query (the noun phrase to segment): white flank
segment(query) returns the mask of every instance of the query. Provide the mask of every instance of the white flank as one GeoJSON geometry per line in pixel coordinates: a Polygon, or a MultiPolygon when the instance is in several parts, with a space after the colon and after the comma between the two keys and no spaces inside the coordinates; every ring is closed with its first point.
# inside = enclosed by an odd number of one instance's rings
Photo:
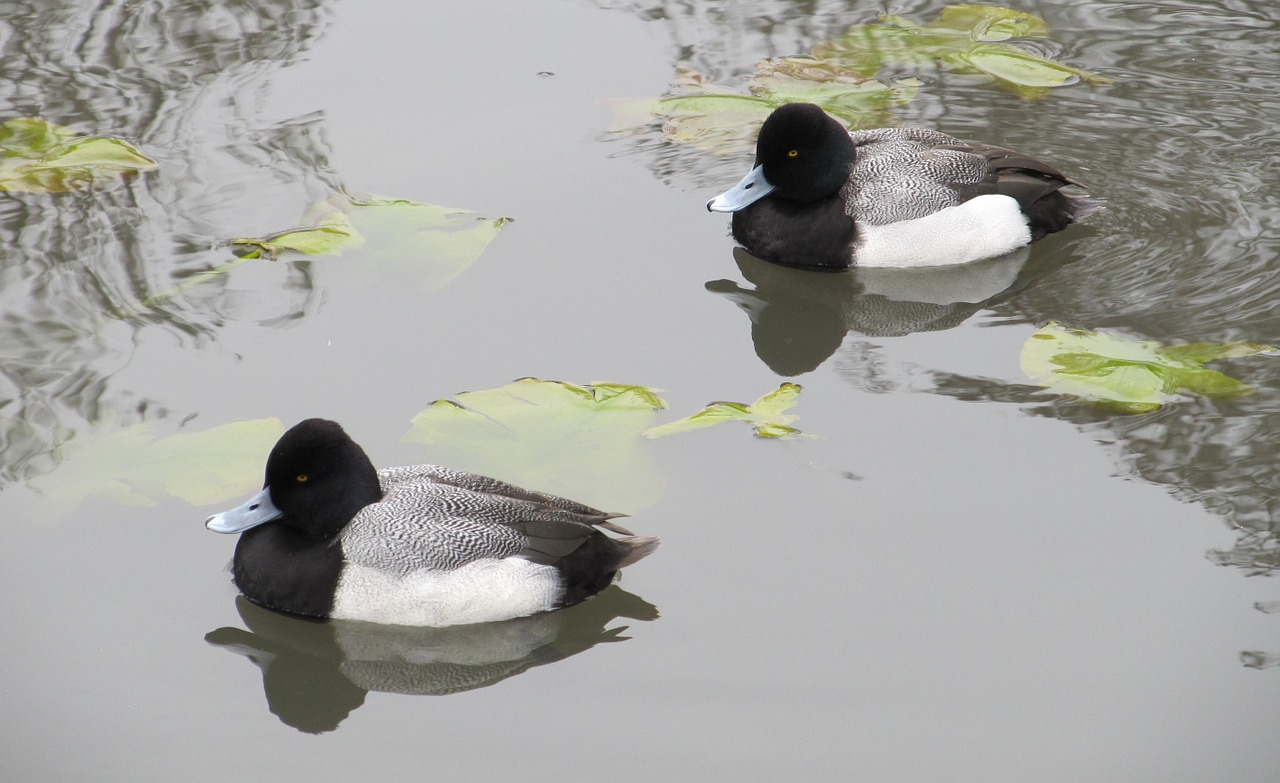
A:
{"type": "Polygon", "coordinates": [[[858,224],[859,239],[854,252],[854,264],[861,267],[923,267],[961,264],[1001,255],[1028,244],[1031,238],[1028,222],[1015,200],[1007,196],[991,194],[977,197],[957,206],[944,209],[925,217],[881,226],[858,224]]]}
{"type": "Polygon", "coordinates": [[[368,567],[349,563],[345,566],[338,583],[331,617],[380,623],[434,627],[505,620],[547,610],[555,606],[564,591],[557,569],[517,558],[477,560],[452,571],[417,571],[401,577],[368,567]]]}

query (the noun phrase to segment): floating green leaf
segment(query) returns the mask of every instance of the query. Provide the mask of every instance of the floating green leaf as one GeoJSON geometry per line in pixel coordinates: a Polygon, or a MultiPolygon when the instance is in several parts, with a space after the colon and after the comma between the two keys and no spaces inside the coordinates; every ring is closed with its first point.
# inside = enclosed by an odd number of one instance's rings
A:
{"type": "Polygon", "coordinates": [[[760,61],[745,90],[710,83],[701,75],[685,68],[679,71],[668,96],[656,100],[623,102],[615,108],[614,132],[631,132],[660,119],[664,138],[718,154],[734,154],[750,148],[759,125],[778,105],[799,101],[815,103],[853,129],[896,124],[889,110],[913,100],[920,83],[915,78],[876,79],[886,71],[941,68],[955,73],[986,76],[999,86],[1027,98],[1043,97],[1051,88],[1077,83],[1106,84],[1108,79],[1047,58],[1009,39],[1048,37],[1047,23],[1032,14],[992,6],[956,5],[944,8],[934,21],[921,25],[899,16],[883,15],[878,22],[853,26],[838,38],[818,43],[807,56],[760,61]]]}
{"type": "Polygon", "coordinates": [[[713,402],[701,411],[685,418],[649,429],[644,434],[651,439],[679,432],[712,426],[727,421],[744,421],[752,424],[756,436],[766,438],[790,438],[805,435],[801,431],[789,425],[798,417],[785,413],[796,404],[803,387],[793,383],[783,383],[778,389],[765,395],[750,405],[734,402],[713,402]]]}
{"type": "Polygon", "coordinates": [[[1079,72],[1069,67],[1047,61],[1038,56],[1003,45],[987,45],[975,47],[957,56],[957,61],[961,61],[975,69],[1005,83],[1028,89],[1027,93],[1043,88],[1050,88],[1071,85],[1080,79],[1079,72]]]}
{"type": "Polygon", "coordinates": [[[242,249],[237,254],[242,258],[278,258],[285,251],[313,256],[336,255],[359,248],[364,257],[378,263],[401,263],[431,291],[440,290],[474,263],[510,218],[488,219],[470,211],[400,199],[377,197],[357,198],[343,192],[311,207],[303,218],[308,227],[294,229],[260,238],[232,239],[231,245],[242,249]]]}
{"type": "Polygon", "coordinates": [[[429,446],[433,461],[500,478],[530,488],[576,498],[612,510],[631,511],[654,502],[665,482],[639,436],[653,423],[655,411],[667,407],[654,388],[599,382],[584,386],[526,377],[496,389],[458,393],[453,400],[438,400],[416,415],[403,441],[429,446]]]}
{"type": "Polygon", "coordinates": [[[1052,391],[1103,403],[1125,413],[1140,413],[1154,410],[1186,393],[1208,396],[1232,396],[1252,392],[1251,387],[1222,373],[1203,367],[1205,363],[1213,360],[1254,355],[1273,351],[1269,346],[1240,342],[1221,344],[1198,343],[1165,347],[1155,342],[1130,340],[1113,335],[1083,330],[1067,329],[1051,323],[1033,334],[1024,345],[1020,359],[1023,371],[1038,383],[1052,391]]]}
{"type": "Polygon", "coordinates": [[[703,427],[731,419],[750,422],[759,437],[786,438],[802,434],[789,425],[796,417],[784,413],[794,406],[801,387],[789,382],[752,404],[716,403],[696,415],[666,425],[652,426],[657,411],[667,406],[656,390],[641,386],[597,382],[584,386],[527,377],[496,389],[458,393],[453,400],[437,400],[417,415],[403,441],[430,446],[433,461],[501,478],[529,488],[576,498],[605,509],[631,511],[654,502],[664,482],[645,439],[703,427]]]}
{"type": "Polygon", "coordinates": [[[266,454],[285,429],[279,419],[271,418],[224,424],[208,430],[161,435],[158,423],[146,422],[114,432],[92,432],[68,442],[62,448],[64,461],[52,472],[30,480],[29,486],[47,495],[59,513],[69,513],[91,495],[131,506],[152,506],[163,496],[174,496],[194,505],[204,505],[236,498],[260,486],[266,454]]]}
{"type": "Polygon", "coordinates": [[[702,75],[683,69],[672,87],[678,94],[651,101],[624,103],[617,108],[614,130],[619,132],[646,124],[656,118],[662,119],[664,139],[689,144],[715,154],[732,154],[751,148],[759,125],[777,107],[790,102],[804,101],[817,104],[849,126],[859,127],[889,124],[892,120],[887,109],[910,102],[919,86],[915,79],[903,79],[888,83],[858,77],[836,70],[827,64],[802,58],[758,62],[758,72],[747,82],[748,95],[731,88],[707,83],[702,75]]]}
{"type": "Polygon", "coordinates": [[[252,259],[265,257],[276,259],[282,252],[291,251],[313,256],[320,255],[340,255],[344,250],[362,245],[365,239],[352,225],[349,218],[342,212],[330,212],[321,224],[306,228],[297,228],[260,238],[244,238],[231,240],[232,247],[246,248],[238,253],[241,258],[252,259]]]}
{"type": "Polygon", "coordinates": [[[0,191],[17,192],[62,192],[87,189],[112,182],[129,173],[153,169],[158,165],[130,143],[115,136],[80,136],[70,129],[36,118],[15,118],[0,124],[0,191]]]}
{"type": "Polygon", "coordinates": [[[885,68],[926,67],[934,63],[954,73],[989,76],[999,86],[1024,97],[1032,98],[1044,96],[1049,89],[1082,81],[1092,84],[1110,83],[1108,79],[1046,58],[1023,46],[1004,42],[1012,38],[1048,38],[1048,25],[1041,19],[1031,14],[999,7],[978,5],[954,5],[944,9],[935,20],[921,25],[894,15],[883,15],[878,22],[851,27],[843,36],[814,46],[813,57],[856,74],[871,76],[885,68]]]}

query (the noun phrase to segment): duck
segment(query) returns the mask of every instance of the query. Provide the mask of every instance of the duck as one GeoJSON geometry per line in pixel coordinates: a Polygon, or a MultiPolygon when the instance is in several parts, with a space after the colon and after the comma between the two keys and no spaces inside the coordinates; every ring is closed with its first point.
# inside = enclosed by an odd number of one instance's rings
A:
{"type": "Polygon", "coordinates": [[[208,517],[205,527],[214,532],[239,535],[231,565],[233,584],[253,603],[281,613],[322,620],[358,620],[382,624],[439,627],[506,620],[573,605],[594,596],[610,585],[619,571],[652,553],[660,544],[658,538],[637,536],[611,520],[622,517],[553,495],[523,489],[496,479],[434,465],[417,465],[376,470],[363,449],[336,422],[313,417],[288,429],[267,455],[264,488],[240,506],[208,517]]]}
{"type": "Polygon", "coordinates": [[[815,104],[790,102],[777,108],[765,119],[757,138],[755,166],[735,186],[707,202],[708,211],[732,213],[732,235],[747,251],[764,260],[791,267],[838,270],[854,267],[931,267],[961,264],[1003,255],[1081,220],[1101,207],[1101,200],[1091,197],[1083,185],[1048,164],[1027,155],[997,146],[963,141],[936,130],[908,127],[850,131],[815,104]]]}

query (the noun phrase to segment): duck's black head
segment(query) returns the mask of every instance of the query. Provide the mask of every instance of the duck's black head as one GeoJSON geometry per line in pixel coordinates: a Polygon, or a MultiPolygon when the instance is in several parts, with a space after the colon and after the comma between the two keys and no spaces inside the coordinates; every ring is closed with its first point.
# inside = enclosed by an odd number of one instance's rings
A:
{"type": "Polygon", "coordinates": [[[316,534],[334,534],[347,524],[361,508],[382,498],[376,470],[362,448],[335,422],[322,419],[308,419],[294,426],[283,435],[271,451],[266,464],[264,489],[269,490],[271,503],[282,513],[278,522],[316,534]]]}
{"type": "Polygon", "coordinates": [[[756,165],[761,166],[764,177],[774,188],[772,196],[803,202],[817,201],[835,195],[848,179],[855,157],[855,148],[847,130],[818,106],[806,103],[790,103],[777,108],[765,121],[758,135],[756,165]]]}

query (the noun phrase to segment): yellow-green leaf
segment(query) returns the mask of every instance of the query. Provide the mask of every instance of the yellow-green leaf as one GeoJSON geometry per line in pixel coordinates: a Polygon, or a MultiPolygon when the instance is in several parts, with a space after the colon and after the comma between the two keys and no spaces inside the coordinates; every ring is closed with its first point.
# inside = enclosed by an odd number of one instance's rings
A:
{"type": "Polygon", "coordinates": [[[1036,382],[1053,392],[1098,402],[1124,413],[1139,413],[1151,411],[1186,394],[1209,396],[1233,396],[1251,392],[1252,388],[1236,379],[1203,366],[1207,361],[1266,353],[1274,350],[1268,346],[1241,342],[1221,344],[1197,343],[1184,345],[1164,346],[1156,342],[1132,340],[1111,334],[1064,328],[1051,323],[1031,335],[1022,349],[1020,360],[1023,371],[1036,382]]]}
{"type": "Polygon", "coordinates": [[[789,425],[798,417],[787,413],[797,402],[803,387],[793,383],[783,383],[778,389],[763,396],[750,405],[734,402],[713,402],[697,413],[679,420],[648,429],[644,434],[650,439],[715,425],[727,421],[743,421],[752,425],[756,436],[767,438],[789,438],[805,435],[799,430],[789,425]]]}
{"type": "Polygon", "coordinates": [[[230,242],[231,246],[247,248],[238,254],[243,258],[276,258],[283,252],[290,251],[312,256],[325,255],[339,255],[345,250],[362,245],[365,238],[352,226],[348,217],[340,212],[332,212],[326,215],[322,224],[304,228],[297,228],[260,238],[245,238],[235,239],[230,242]]]}
{"type": "Polygon", "coordinates": [[[991,76],[1014,84],[1031,87],[1058,87],[1073,84],[1081,80],[1075,70],[1058,64],[1041,57],[1020,51],[1011,51],[1004,47],[989,46],[976,48],[966,53],[965,57],[969,63],[979,70],[991,76]]]}
{"type": "Polygon", "coordinates": [[[510,218],[487,219],[471,211],[406,200],[371,196],[360,198],[341,193],[311,206],[303,218],[307,226],[259,238],[243,238],[230,241],[241,258],[276,258],[287,251],[313,256],[337,255],[359,248],[361,257],[372,263],[400,266],[430,291],[440,290],[475,262],[510,218]]]}
{"type": "Polygon", "coordinates": [[[81,136],[67,128],[36,118],[14,118],[0,125],[0,191],[17,192],[62,192],[85,189],[113,182],[126,174],[155,168],[158,164],[129,142],[113,136],[81,136]]]}

